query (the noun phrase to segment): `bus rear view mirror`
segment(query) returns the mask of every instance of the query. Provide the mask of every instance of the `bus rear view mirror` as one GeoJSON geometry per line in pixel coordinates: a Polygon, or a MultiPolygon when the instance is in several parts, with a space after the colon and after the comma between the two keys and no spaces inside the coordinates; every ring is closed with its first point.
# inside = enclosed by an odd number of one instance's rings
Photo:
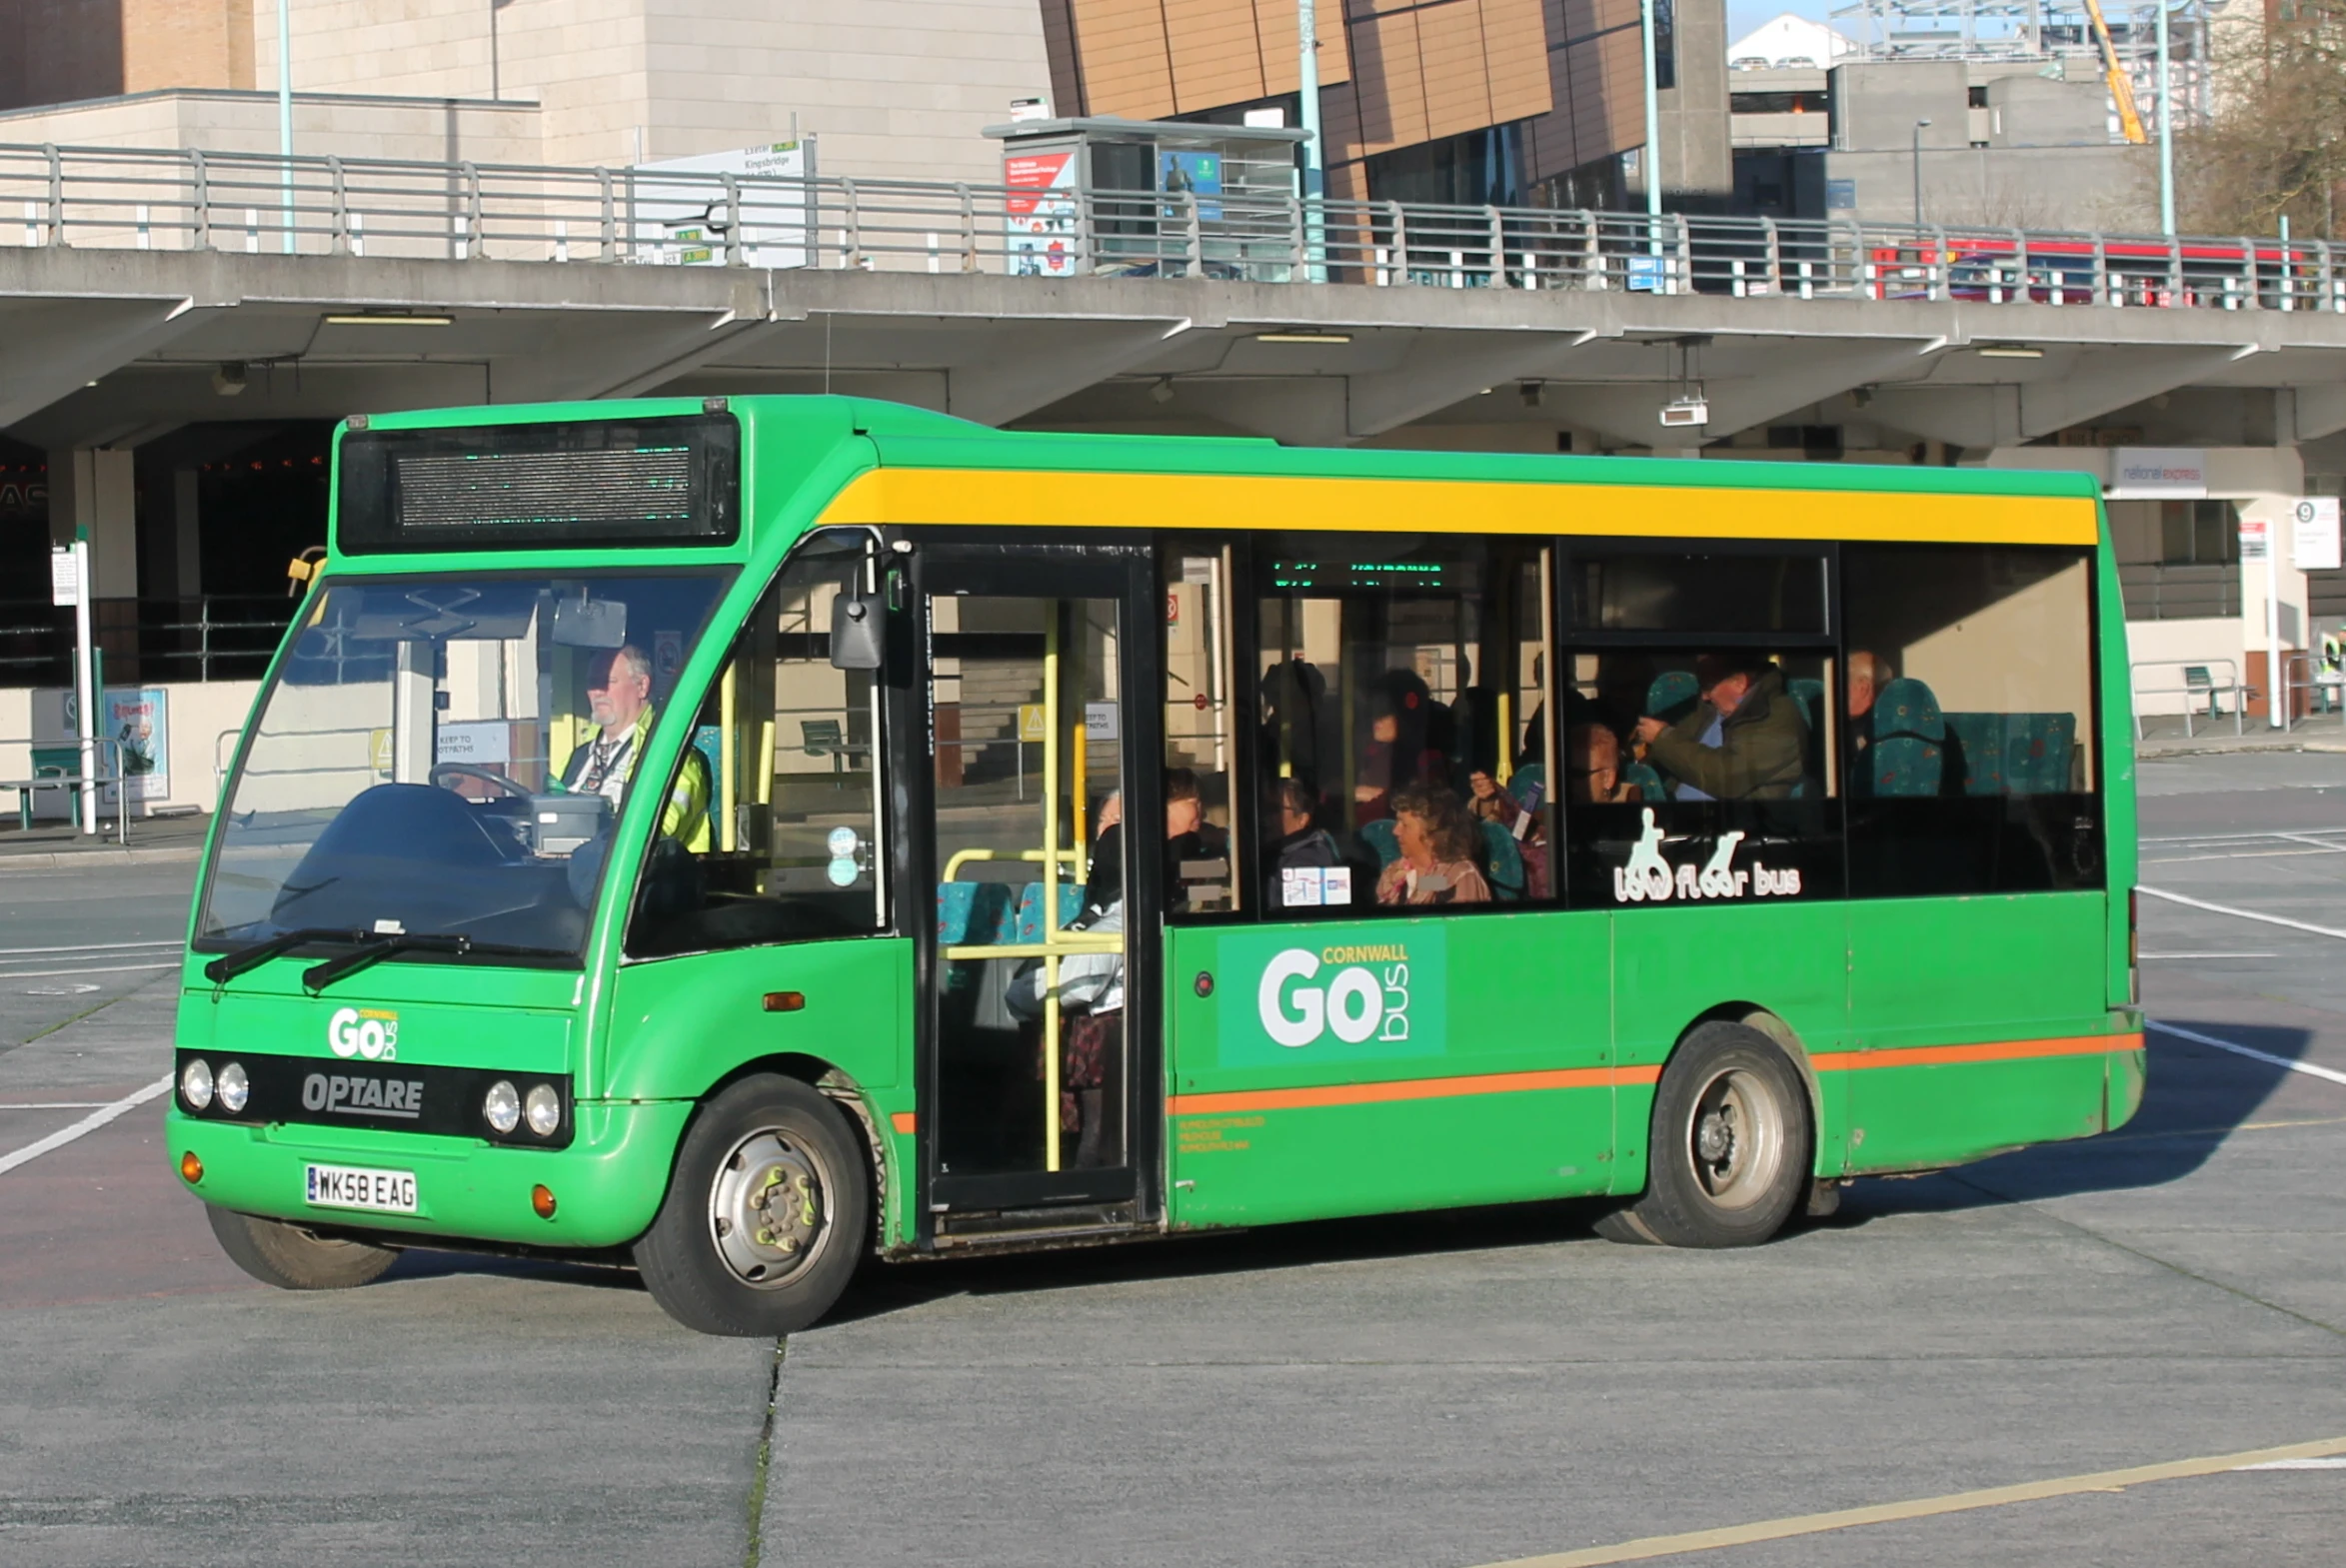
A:
{"type": "Polygon", "coordinates": [[[880,601],[875,598],[843,593],[833,603],[830,663],[837,669],[875,671],[882,669],[884,661],[883,618],[880,601]]]}
{"type": "Polygon", "coordinates": [[[576,648],[614,650],[626,645],[627,606],[619,601],[563,598],[555,602],[551,636],[556,645],[576,648]]]}

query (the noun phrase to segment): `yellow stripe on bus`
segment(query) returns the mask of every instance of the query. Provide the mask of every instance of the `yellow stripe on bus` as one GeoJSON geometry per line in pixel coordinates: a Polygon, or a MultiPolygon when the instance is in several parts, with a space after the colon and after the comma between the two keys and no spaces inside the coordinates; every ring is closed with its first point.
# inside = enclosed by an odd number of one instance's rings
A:
{"type": "Polygon", "coordinates": [[[903,524],[1182,529],[1241,528],[1319,531],[1672,537],[2093,545],[2098,537],[2097,508],[2089,499],[2078,498],[1431,480],[883,468],[863,473],[828,505],[820,522],[827,525],[903,524]]]}

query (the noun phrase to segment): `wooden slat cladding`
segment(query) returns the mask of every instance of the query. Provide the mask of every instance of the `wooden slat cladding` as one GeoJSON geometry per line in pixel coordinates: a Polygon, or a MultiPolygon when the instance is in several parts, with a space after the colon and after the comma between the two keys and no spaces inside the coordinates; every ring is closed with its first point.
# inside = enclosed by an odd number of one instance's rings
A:
{"type": "Polygon", "coordinates": [[[1084,113],[1154,119],[1176,113],[1171,48],[1163,9],[1158,0],[1072,0],[1078,67],[1085,91],[1084,113]]]}
{"type": "Polygon", "coordinates": [[[1527,177],[1534,183],[1640,145],[1643,138],[1640,0],[1545,0],[1548,63],[1554,110],[1530,122],[1526,136],[1527,177]]]}
{"type": "Polygon", "coordinates": [[[1346,22],[1354,60],[1349,113],[1326,109],[1328,162],[1333,165],[1406,146],[1548,113],[1553,103],[1547,63],[1548,26],[1540,0],[1349,0],[1346,22]]]}
{"type": "MultiPolygon", "coordinates": [[[[1293,0],[1253,0],[1259,41],[1264,97],[1295,93],[1299,85],[1296,34],[1296,6],[1293,0]]],[[[1315,24],[1319,39],[1318,72],[1323,88],[1350,80],[1351,68],[1346,33],[1338,0],[1321,0],[1315,7],[1315,24]]]]}
{"type": "MultiPolygon", "coordinates": [[[[1044,0],[1046,42],[1061,114],[1152,118],[1199,112],[1296,92],[1298,79],[1295,0],[1044,0]],[[1055,6],[1067,17],[1063,26],[1053,14],[1055,6]]],[[[1344,82],[1350,74],[1349,55],[1335,0],[1324,0],[1317,10],[1320,35],[1318,68],[1323,87],[1344,82]]]]}
{"type": "Polygon", "coordinates": [[[1188,113],[1264,97],[1261,43],[1252,0],[1161,0],[1173,66],[1175,112],[1188,113]]]}

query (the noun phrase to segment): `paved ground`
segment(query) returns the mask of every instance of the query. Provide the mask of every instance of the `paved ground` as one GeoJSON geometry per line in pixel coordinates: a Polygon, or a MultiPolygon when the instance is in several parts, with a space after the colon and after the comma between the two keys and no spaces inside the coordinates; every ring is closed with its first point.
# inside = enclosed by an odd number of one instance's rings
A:
{"type": "MultiPolygon", "coordinates": [[[[1920,1180],[1860,1183],[1838,1215],[1753,1253],[1698,1255],[1608,1246],[1573,1206],[1331,1224],[1109,1253],[879,1271],[836,1322],[776,1347],[704,1340],[671,1328],[627,1276],[411,1256],[380,1286],[317,1298],[264,1292],[230,1268],[160,1160],[152,1102],[0,1176],[0,1562],[383,1562],[893,1564],[1475,1565],[2346,1435],[2346,1085],[2284,1064],[2346,1072],[2346,755],[2190,756],[2146,767],[2145,976],[2153,1015],[2190,1034],[2156,1034],[2151,1100],[2128,1130],[1920,1180]]],[[[192,866],[112,863],[0,878],[0,1162],[161,1075],[169,1044],[166,987],[138,965],[175,936],[192,866]]],[[[1667,1560],[1735,1567],[1886,1563],[2335,1561],[2346,1516],[2346,1468],[2315,1457],[2296,1468],[2211,1473],[1714,1549],[1667,1560]]]]}

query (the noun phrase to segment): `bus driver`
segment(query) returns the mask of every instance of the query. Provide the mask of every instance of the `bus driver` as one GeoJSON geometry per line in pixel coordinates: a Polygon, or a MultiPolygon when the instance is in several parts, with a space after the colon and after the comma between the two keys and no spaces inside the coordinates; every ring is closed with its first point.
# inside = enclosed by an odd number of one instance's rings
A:
{"type": "MultiPolygon", "coordinates": [[[[600,731],[572,752],[561,773],[561,785],[571,792],[604,794],[616,813],[633,779],[658,715],[652,701],[652,665],[642,650],[630,645],[595,655],[588,668],[586,694],[590,717],[600,731]]],[[[684,764],[663,815],[661,831],[697,853],[710,848],[709,807],[712,791],[709,764],[697,748],[688,748],[684,764]]]]}

